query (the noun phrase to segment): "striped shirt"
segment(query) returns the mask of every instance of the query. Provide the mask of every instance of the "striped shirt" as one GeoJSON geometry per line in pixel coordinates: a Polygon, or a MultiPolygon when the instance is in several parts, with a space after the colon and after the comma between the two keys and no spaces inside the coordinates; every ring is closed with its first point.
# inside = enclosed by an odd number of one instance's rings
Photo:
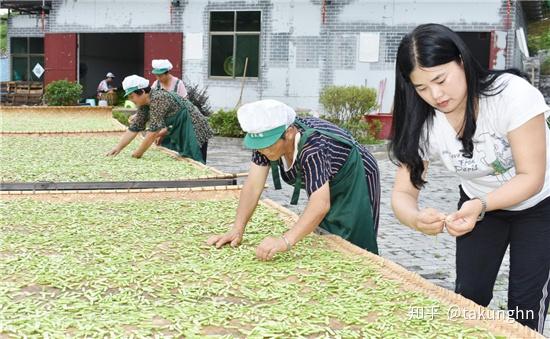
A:
{"type": "MultiPolygon", "coordinates": [[[[305,142],[301,153],[297,155],[295,164],[286,172],[281,159],[278,163],[282,179],[287,183],[294,182],[296,175],[296,161],[302,166],[302,181],[309,196],[329,181],[333,179],[346,162],[351,150],[349,146],[315,131],[305,142]]],[[[367,149],[355,141],[349,132],[327,121],[314,117],[298,118],[295,119],[308,127],[333,133],[352,143],[357,146],[362,158],[369,190],[371,205],[373,211],[375,230],[378,230],[380,202],[380,180],[377,162],[367,149]]],[[[252,157],[252,161],[259,166],[269,166],[270,162],[267,157],[255,150],[252,157]]],[[[299,126],[294,125],[302,135],[305,131],[299,126]]]]}

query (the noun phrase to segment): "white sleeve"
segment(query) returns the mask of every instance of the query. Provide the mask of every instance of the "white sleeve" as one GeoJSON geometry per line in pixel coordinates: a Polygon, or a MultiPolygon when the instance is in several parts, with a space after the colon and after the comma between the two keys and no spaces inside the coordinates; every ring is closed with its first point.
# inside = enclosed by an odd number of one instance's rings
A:
{"type": "Polygon", "coordinates": [[[512,76],[507,83],[505,88],[502,92],[503,98],[502,102],[504,106],[501,107],[505,115],[505,127],[507,133],[521,126],[534,117],[542,113],[547,117],[550,113],[550,108],[546,103],[544,98],[541,92],[524,79],[516,76],[512,76]]]}
{"type": "Polygon", "coordinates": [[[433,143],[434,134],[432,129],[429,136],[429,141],[428,138],[428,126],[427,121],[423,127],[420,137],[419,144],[419,154],[423,161],[430,161],[430,158],[433,158],[435,153],[433,143]]]}
{"type": "Polygon", "coordinates": [[[98,92],[102,91],[103,92],[107,92],[108,90],[108,88],[105,80],[102,80],[99,84],[97,90],[98,92]]]}

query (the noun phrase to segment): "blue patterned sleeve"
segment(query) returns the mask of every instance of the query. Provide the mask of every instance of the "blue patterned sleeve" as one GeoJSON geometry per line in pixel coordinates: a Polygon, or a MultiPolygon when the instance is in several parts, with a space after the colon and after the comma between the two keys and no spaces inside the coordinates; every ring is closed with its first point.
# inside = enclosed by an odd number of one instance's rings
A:
{"type": "Polygon", "coordinates": [[[270,164],[270,162],[268,158],[256,150],[254,150],[252,156],[252,162],[260,166],[269,166],[270,164]]]}

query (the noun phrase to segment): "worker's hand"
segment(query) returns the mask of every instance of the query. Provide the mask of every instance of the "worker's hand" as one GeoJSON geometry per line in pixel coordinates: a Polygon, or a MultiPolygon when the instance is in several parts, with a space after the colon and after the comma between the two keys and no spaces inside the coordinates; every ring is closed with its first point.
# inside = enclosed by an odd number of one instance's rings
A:
{"type": "Polygon", "coordinates": [[[414,227],[421,232],[428,235],[436,235],[443,232],[443,229],[445,225],[445,221],[446,215],[439,211],[435,209],[431,208],[426,208],[418,212],[415,223],[414,227]]]}
{"type": "Polygon", "coordinates": [[[137,114],[136,113],[131,115],[128,117],[128,123],[131,124],[132,124],[135,119],[135,118],[137,114]]]}
{"type": "Polygon", "coordinates": [[[222,235],[216,235],[212,236],[207,240],[207,244],[211,246],[216,246],[214,247],[219,248],[229,243],[231,247],[236,247],[242,242],[243,236],[243,232],[234,228],[222,235]]]}
{"type": "Polygon", "coordinates": [[[280,237],[266,237],[260,244],[256,249],[256,256],[259,260],[263,261],[267,261],[272,260],[276,253],[281,252],[286,252],[287,248],[286,242],[280,237]]]}
{"type": "Polygon", "coordinates": [[[481,212],[483,207],[482,202],[478,199],[472,199],[474,200],[469,200],[463,203],[461,207],[458,211],[451,214],[446,218],[446,225],[448,233],[456,237],[461,236],[472,231],[476,224],[477,219],[481,212]]]}
{"type": "Polygon", "coordinates": [[[155,142],[157,146],[159,146],[161,145],[164,138],[168,133],[168,128],[164,127],[166,128],[163,128],[158,132],[156,141],[155,142]]]}
{"type": "Polygon", "coordinates": [[[109,151],[104,155],[108,156],[114,156],[118,155],[121,151],[122,150],[117,147],[115,147],[109,151]]]}
{"type": "Polygon", "coordinates": [[[142,152],[138,152],[137,150],[133,152],[132,155],[133,158],[137,158],[138,159],[142,157],[143,153],[142,152]]]}

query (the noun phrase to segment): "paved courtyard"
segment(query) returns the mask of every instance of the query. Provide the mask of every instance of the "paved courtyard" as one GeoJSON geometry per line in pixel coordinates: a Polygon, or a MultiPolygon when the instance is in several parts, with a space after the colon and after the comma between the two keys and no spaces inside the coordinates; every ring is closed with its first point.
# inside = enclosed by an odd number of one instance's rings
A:
{"type": "MultiPolygon", "coordinates": [[[[382,194],[381,201],[381,211],[378,241],[380,255],[393,261],[412,271],[417,273],[433,283],[448,289],[454,290],[455,272],[455,238],[445,233],[441,234],[435,237],[424,235],[400,224],[393,214],[390,203],[391,193],[395,172],[395,167],[389,159],[383,147],[377,147],[373,149],[380,168],[382,194]]],[[[421,191],[420,200],[421,206],[436,208],[445,212],[455,211],[458,198],[458,179],[444,168],[442,163],[435,162],[430,165],[428,177],[428,185],[421,191]]],[[[228,173],[236,173],[247,172],[251,155],[250,151],[242,148],[242,139],[223,138],[215,137],[209,144],[207,164],[228,173]]],[[[304,208],[307,202],[306,193],[302,192],[298,205],[294,206],[289,204],[292,193],[292,187],[283,182],[283,190],[273,190],[271,175],[266,182],[270,187],[265,190],[263,197],[271,199],[299,214],[304,208]]],[[[494,290],[494,297],[489,307],[496,309],[506,309],[509,265],[509,251],[505,256],[500,270],[494,290]]],[[[550,337],[550,316],[546,320],[544,336],[550,337]]]]}

